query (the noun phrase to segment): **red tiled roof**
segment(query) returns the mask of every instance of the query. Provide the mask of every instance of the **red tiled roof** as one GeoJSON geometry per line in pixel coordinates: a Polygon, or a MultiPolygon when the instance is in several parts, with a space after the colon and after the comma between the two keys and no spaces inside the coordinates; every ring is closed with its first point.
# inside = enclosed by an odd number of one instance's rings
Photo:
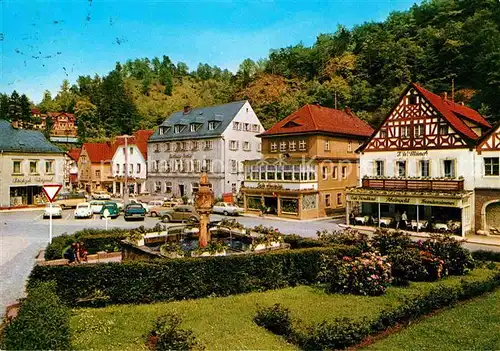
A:
{"type": "Polygon", "coordinates": [[[77,161],[81,152],[82,149],[80,148],[71,148],[67,153],[73,160],[77,161]]]}
{"type": "Polygon", "coordinates": [[[411,84],[419,93],[423,95],[426,99],[447,121],[454,130],[472,140],[476,140],[480,137],[473,132],[471,128],[467,126],[463,119],[469,120],[483,127],[491,128],[491,125],[476,111],[464,106],[445,99],[433,93],[414,83],[411,84]]]}
{"type": "Polygon", "coordinates": [[[373,128],[359,118],[352,112],[348,109],[345,111],[313,105],[307,104],[284,119],[274,125],[270,129],[259,135],[264,136],[313,132],[324,132],[342,135],[348,135],[365,137],[369,137],[373,133],[373,128]]]}
{"type": "Polygon", "coordinates": [[[91,163],[98,163],[102,161],[110,162],[113,156],[111,145],[108,143],[84,143],[82,147],[86,150],[89,157],[91,163]]]}

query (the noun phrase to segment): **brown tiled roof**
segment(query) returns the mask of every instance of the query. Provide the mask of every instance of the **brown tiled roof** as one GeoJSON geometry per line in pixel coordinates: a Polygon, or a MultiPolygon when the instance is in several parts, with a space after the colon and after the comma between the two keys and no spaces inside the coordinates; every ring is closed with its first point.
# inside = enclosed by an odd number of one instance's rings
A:
{"type": "Polygon", "coordinates": [[[85,149],[86,150],[90,160],[93,163],[98,163],[102,161],[106,162],[110,162],[113,156],[112,149],[110,143],[84,143],[81,150],[85,149]]]}
{"type": "Polygon", "coordinates": [[[284,119],[274,125],[259,136],[270,136],[274,135],[319,132],[323,132],[341,135],[346,135],[364,137],[370,136],[373,132],[373,128],[354,114],[350,109],[340,110],[307,104],[284,119]]]}
{"type": "MultiPolygon", "coordinates": [[[[136,145],[139,149],[145,160],[147,160],[147,142],[148,140],[154,132],[153,130],[137,130],[132,136],[128,138],[127,145],[136,145]]],[[[112,151],[113,156],[117,148],[125,143],[124,138],[116,138],[112,146],[112,151]]]]}

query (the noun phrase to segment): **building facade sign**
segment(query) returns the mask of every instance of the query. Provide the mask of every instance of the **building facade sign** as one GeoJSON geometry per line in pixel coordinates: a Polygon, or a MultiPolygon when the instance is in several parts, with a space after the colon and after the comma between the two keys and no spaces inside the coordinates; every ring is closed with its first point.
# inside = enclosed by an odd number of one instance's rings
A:
{"type": "Polygon", "coordinates": [[[421,157],[428,156],[428,152],[427,150],[421,151],[417,151],[411,150],[413,151],[400,151],[396,152],[396,156],[399,157],[421,157]]]}
{"type": "Polygon", "coordinates": [[[394,204],[415,205],[437,206],[450,207],[462,207],[462,201],[457,199],[436,198],[432,198],[410,197],[386,196],[357,195],[351,195],[347,194],[347,201],[363,202],[386,203],[394,204]]]}
{"type": "Polygon", "coordinates": [[[12,179],[12,183],[17,184],[25,184],[36,183],[53,182],[54,180],[54,176],[27,176],[23,177],[13,177],[12,179]]]}

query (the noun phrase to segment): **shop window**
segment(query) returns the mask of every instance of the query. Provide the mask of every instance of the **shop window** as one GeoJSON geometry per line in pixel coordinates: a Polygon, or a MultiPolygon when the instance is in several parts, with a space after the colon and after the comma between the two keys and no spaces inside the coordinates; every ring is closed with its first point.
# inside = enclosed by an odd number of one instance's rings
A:
{"type": "Polygon", "coordinates": [[[267,168],[267,180],[275,180],[275,166],[268,165],[267,168]]]}
{"type": "Polygon", "coordinates": [[[485,176],[498,176],[500,175],[499,164],[499,157],[491,157],[487,158],[484,158],[485,174],[485,176]]]}
{"type": "Polygon", "coordinates": [[[293,177],[293,166],[289,165],[285,165],[284,168],[284,180],[289,181],[291,181],[293,177]]]}
{"type": "Polygon", "coordinates": [[[454,160],[443,160],[443,169],[444,177],[453,178],[455,177],[455,164],[454,160]]]}
{"type": "Polygon", "coordinates": [[[251,166],[252,174],[252,179],[255,180],[259,180],[259,166],[251,166]]]}
{"type": "Polygon", "coordinates": [[[297,214],[298,212],[298,199],[292,199],[282,198],[281,201],[281,211],[282,213],[293,214],[297,214]]]}
{"type": "Polygon", "coordinates": [[[300,181],[300,165],[295,165],[293,166],[294,172],[294,176],[293,180],[296,181],[300,181]]]}
{"type": "Polygon", "coordinates": [[[406,161],[397,161],[396,164],[397,172],[397,176],[402,177],[406,177],[406,161]]]}
{"type": "Polygon", "coordinates": [[[30,174],[38,174],[38,161],[31,161],[30,160],[29,165],[30,174]]]}
{"type": "Polygon", "coordinates": [[[331,195],[329,194],[325,194],[325,207],[331,207],[331,195]]]}
{"type": "Polygon", "coordinates": [[[13,161],[13,174],[22,174],[21,166],[21,162],[23,161],[15,161],[17,160],[13,161]]]}
{"type": "Polygon", "coordinates": [[[316,180],[316,166],[312,165],[309,165],[309,180],[316,180]]]}
{"type": "Polygon", "coordinates": [[[251,196],[247,197],[247,206],[249,209],[258,210],[261,208],[262,204],[261,198],[260,197],[256,197],[251,196]]]}
{"type": "Polygon", "coordinates": [[[276,166],[276,180],[283,180],[283,166],[276,166]]]}
{"type": "Polygon", "coordinates": [[[430,177],[430,171],[429,164],[429,160],[421,160],[419,161],[420,167],[420,176],[423,177],[430,177]]]}
{"type": "Polygon", "coordinates": [[[337,195],[337,205],[342,205],[342,195],[343,194],[339,193],[337,195]]]}

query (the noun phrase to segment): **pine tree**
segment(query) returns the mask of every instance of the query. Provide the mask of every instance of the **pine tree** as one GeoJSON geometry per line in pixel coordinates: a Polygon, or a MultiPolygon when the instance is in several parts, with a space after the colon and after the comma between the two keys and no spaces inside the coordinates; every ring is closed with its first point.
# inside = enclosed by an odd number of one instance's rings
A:
{"type": "Polygon", "coordinates": [[[12,121],[20,121],[22,113],[21,114],[20,98],[19,94],[14,90],[10,97],[9,101],[8,114],[8,119],[12,121]]]}
{"type": "Polygon", "coordinates": [[[2,93],[1,95],[0,93],[0,119],[4,120],[8,120],[9,100],[9,98],[7,94],[2,93]]]}
{"type": "Polygon", "coordinates": [[[21,114],[20,118],[23,122],[24,123],[28,125],[32,123],[31,105],[30,104],[29,100],[25,94],[22,94],[20,98],[20,110],[21,114]]]}

